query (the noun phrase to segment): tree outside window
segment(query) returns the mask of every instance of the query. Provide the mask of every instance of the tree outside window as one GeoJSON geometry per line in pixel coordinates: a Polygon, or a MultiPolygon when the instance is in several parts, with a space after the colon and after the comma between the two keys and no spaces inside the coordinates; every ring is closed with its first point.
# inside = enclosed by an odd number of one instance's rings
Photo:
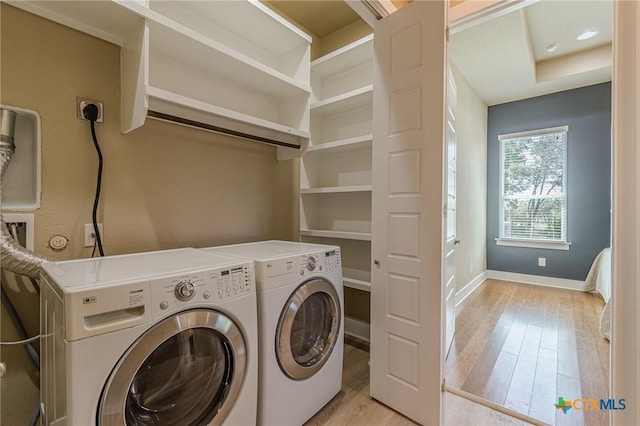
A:
{"type": "Polygon", "coordinates": [[[501,148],[500,238],[566,242],[566,152],[568,127],[563,127],[499,136],[501,148]]]}

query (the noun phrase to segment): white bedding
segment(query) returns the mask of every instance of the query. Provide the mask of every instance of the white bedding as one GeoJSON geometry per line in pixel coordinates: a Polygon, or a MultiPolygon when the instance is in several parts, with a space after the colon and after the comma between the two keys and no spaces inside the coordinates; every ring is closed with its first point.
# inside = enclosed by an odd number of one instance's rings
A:
{"type": "Polygon", "coordinates": [[[610,340],[610,326],[611,316],[610,312],[611,280],[611,248],[604,248],[598,255],[594,261],[585,281],[585,285],[583,289],[586,291],[595,291],[602,295],[605,302],[605,307],[602,313],[600,323],[600,334],[608,340],[610,340]]]}

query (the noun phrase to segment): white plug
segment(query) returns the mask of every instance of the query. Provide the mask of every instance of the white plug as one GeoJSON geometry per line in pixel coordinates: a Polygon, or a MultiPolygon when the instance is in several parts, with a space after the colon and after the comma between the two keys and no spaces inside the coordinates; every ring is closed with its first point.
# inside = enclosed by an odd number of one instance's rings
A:
{"type": "MultiPolygon", "coordinates": [[[[92,223],[88,224],[85,224],[85,238],[84,247],[92,247],[96,244],[95,239],[95,235],[94,228],[92,223]]],[[[98,228],[101,238],[104,239],[103,223],[98,223],[98,228]]]]}

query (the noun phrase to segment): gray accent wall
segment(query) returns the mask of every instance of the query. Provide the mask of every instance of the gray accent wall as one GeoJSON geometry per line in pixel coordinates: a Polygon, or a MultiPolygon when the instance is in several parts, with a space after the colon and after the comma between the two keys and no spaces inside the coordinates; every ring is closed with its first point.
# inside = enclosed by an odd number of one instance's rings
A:
{"type": "Polygon", "coordinates": [[[593,261],[599,252],[610,245],[611,207],[611,82],[493,106],[488,108],[487,149],[487,269],[492,270],[578,280],[585,280],[593,261]],[[567,153],[567,238],[571,245],[568,251],[501,246],[497,246],[495,241],[499,233],[499,160],[500,153],[498,135],[553,127],[569,125],[567,153]],[[546,267],[538,267],[538,257],[546,257],[546,267]]]}

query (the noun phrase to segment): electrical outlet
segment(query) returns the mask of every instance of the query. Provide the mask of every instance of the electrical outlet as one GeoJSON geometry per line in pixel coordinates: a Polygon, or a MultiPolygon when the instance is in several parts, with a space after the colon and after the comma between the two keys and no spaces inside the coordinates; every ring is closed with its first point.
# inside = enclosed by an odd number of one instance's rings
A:
{"type": "MultiPolygon", "coordinates": [[[[95,243],[95,236],[93,224],[92,223],[90,224],[85,224],[85,242],[84,246],[87,247],[93,247],[95,243]]],[[[103,225],[102,223],[98,223],[98,229],[102,240],[104,240],[104,236],[103,225]]]]}
{"type": "Polygon", "coordinates": [[[538,259],[538,266],[542,267],[546,267],[546,258],[541,257],[539,258],[538,259]]]}
{"type": "Polygon", "coordinates": [[[88,99],[84,98],[77,97],[77,118],[83,120],[87,120],[83,115],[83,108],[89,104],[95,104],[98,108],[98,117],[96,121],[100,123],[104,123],[104,118],[103,111],[104,107],[102,102],[88,99]]]}

